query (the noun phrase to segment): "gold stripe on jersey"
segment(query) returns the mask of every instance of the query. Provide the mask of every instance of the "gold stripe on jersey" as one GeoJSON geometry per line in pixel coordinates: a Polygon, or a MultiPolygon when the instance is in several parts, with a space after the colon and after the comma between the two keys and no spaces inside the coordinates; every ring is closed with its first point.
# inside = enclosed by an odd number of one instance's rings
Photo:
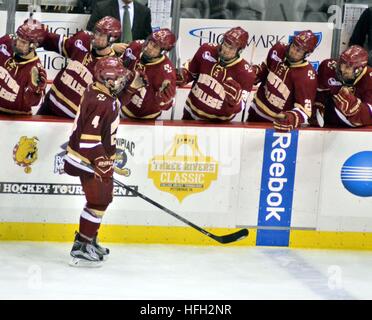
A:
{"type": "Polygon", "coordinates": [[[202,117],[206,117],[210,119],[228,120],[230,120],[236,115],[234,114],[230,115],[232,116],[220,116],[209,114],[201,110],[194,106],[189,98],[187,98],[186,102],[189,107],[198,115],[202,117]]]}
{"type": "Polygon", "coordinates": [[[73,150],[70,146],[67,146],[67,152],[78,158],[84,162],[88,164],[91,164],[90,160],[89,160],[81,155],[77,152],[73,150]]]}
{"type": "Polygon", "coordinates": [[[367,65],[362,71],[358,77],[356,79],[353,84],[355,86],[366,73],[367,71],[367,65]]]}
{"type": "Polygon", "coordinates": [[[92,86],[92,89],[98,91],[99,91],[111,97],[115,97],[110,93],[110,90],[103,84],[99,82],[94,82],[92,86]]]}
{"type": "Polygon", "coordinates": [[[147,115],[142,117],[138,117],[133,114],[125,105],[122,105],[122,112],[127,116],[131,118],[144,119],[154,119],[158,117],[161,113],[161,111],[158,112],[153,114],[147,115]]]}
{"type": "Polygon", "coordinates": [[[67,58],[69,58],[67,51],[65,47],[66,41],[68,39],[65,35],[63,38],[62,51],[62,55],[66,57],[67,58]]]}
{"type": "Polygon", "coordinates": [[[305,107],[298,103],[294,103],[294,107],[299,109],[303,111],[308,117],[311,117],[311,109],[309,110],[305,108],[305,107]]]}
{"type": "Polygon", "coordinates": [[[14,114],[30,115],[33,113],[30,110],[29,112],[23,111],[11,110],[9,109],[0,107],[0,111],[5,112],[3,113],[14,114]]]}
{"type": "Polygon", "coordinates": [[[78,111],[78,106],[71,101],[67,98],[56,88],[54,84],[53,84],[51,88],[52,92],[55,93],[56,96],[63,101],[69,106],[76,112],[78,111]]]}
{"type": "Polygon", "coordinates": [[[99,135],[83,134],[81,134],[81,139],[86,140],[95,141],[99,141],[100,143],[101,139],[101,136],[99,135]]]}
{"type": "Polygon", "coordinates": [[[105,211],[98,210],[90,208],[88,209],[93,212],[97,217],[103,217],[105,213],[105,211]]]}
{"type": "Polygon", "coordinates": [[[325,89],[321,88],[317,88],[318,93],[319,92],[330,91],[330,88],[323,88],[325,89]]]}
{"type": "Polygon", "coordinates": [[[267,107],[257,96],[257,93],[254,98],[254,101],[259,108],[265,113],[271,117],[273,118],[277,118],[277,113],[276,113],[267,107]]]}
{"type": "Polygon", "coordinates": [[[307,66],[309,64],[308,61],[304,61],[306,62],[299,62],[293,63],[289,63],[289,67],[291,68],[295,68],[307,66]]]}
{"type": "MultiPolygon", "coordinates": [[[[28,57],[28,55],[24,57],[21,57],[24,59],[29,59],[27,60],[22,62],[17,62],[17,64],[22,65],[27,64],[31,62],[33,62],[39,59],[38,56],[34,56],[33,58],[28,58],[30,59],[26,58],[28,57]]],[[[29,54],[30,55],[32,52],[29,54]]]]}
{"type": "MultiPolygon", "coordinates": [[[[343,110],[348,110],[348,114],[351,115],[352,115],[359,110],[361,102],[361,100],[357,98],[357,102],[353,108],[349,109],[350,101],[342,97],[342,95],[338,94],[336,95],[334,95],[333,98],[339,101],[342,105],[342,107],[340,111],[344,114],[343,110]]],[[[360,125],[361,124],[357,123],[354,124],[360,125]]]]}
{"type": "Polygon", "coordinates": [[[229,64],[228,64],[224,67],[227,68],[235,65],[236,64],[241,62],[242,60],[242,58],[238,58],[238,59],[234,61],[229,64]]]}
{"type": "MultiPolygon", "coordinates": [[[[146,66],[155,65],[160,63],[164,61],[165,60],[165,56],[163,55],[162,57],[157,60],[153,62],[151,62],[144,64],[146,66]]],[[[142,52],[140,56],[140,57],[142,56],[142,52]]]]}

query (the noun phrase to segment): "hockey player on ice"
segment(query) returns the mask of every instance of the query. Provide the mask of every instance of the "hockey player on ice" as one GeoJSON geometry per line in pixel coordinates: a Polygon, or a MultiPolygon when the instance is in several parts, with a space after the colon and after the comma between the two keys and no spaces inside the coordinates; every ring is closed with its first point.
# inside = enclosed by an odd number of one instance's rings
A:
{"type": "Polygon", "coordinates": [[[116,52],[111,48],[111,44],[121,36],[121,24],[117,19],[107,16],[97,22],[93,34],[85,31],[80,31],[72,36],[67,38],[59,34],[48,32],[43,44],[44,49],[58,53],[65,57],[70,59],[68,63],[56,76],[50,89],[47,94],[43,103],[37,114],[46,115],[55,115],[70,118],[75,118],[81,98],[87,86],[94,81],[93,74],[93,70],[96,63],[99,59],[108,56],[116,56],[116,52]]]}
{"type": "Polygon", "coordinates": [[[312,31],[307,30],[301,32],[295,36],[290,44],[285,44],[280,42],[274,45],[269,51],[266,61],[259,65],[255,66],[257,77],[256,83],[261,83],[250,107],[247,121],[256,122],[273,122],[274,128],[279,131],[287,132],[303,125],[308,125],[308,121],[312,114],[312,110],[315,99],[317,86],[317,77],[316,72],[312,66],[306,59],[315,49],[317,44],[317,38],[312,31]]]}
{"type": "Polygon", "coordinates": [[[332,59],[323,60],[319,68],[319,85],[315,104],[316,112],[316,117],[313,117],[315,123],[320,126],[351,127],[356,127],[372,125],[372,67],[367,67],[368,59],[368,54],[366,50],[358,45],[354,45],[342,52],[338,60],[332,59]]]}
{"type": "Polygon", "coordinates": [[[155,119],[160,116],[163,110],[167,110],[173,106],[173,99],[176,93],[176,75],[174,67],[172,63],[165,53],[169,51],[174,47],[176,40],[175,36],[169,29],[165,28],[154,32],[150,35],[146,41],[140,40],[131,42],[126,50],[123,58],[125,67],[133,71],[137,71],[143,78],[146,85],[134,91],[128,90],[122,92],[121,97],[122,106],[121,113],[122,117],[126,118],[145,119],[155,119]],[[130,101],[125,103],[128,99],[130,101]]]}
{"type": "Polygon", "coordinates": [[[46,29],[40,22],[34,19],[28,19],[18,28],[15,35],[6,35],[0,38],[0,113],[17,114],[32,114],[32,107],[38,105],[44,93],[47,82],[47,78],[46,73],[35,51],[43,41],[46,34],[46,29]]]}
{"type": "Polygon", "coordinates": [[[240,27],[235,27],[225,33],[221,44],[203,44],[198,50],[190,62],[185,65],[183,69],[177,70],[177,85],[183,86],[192,81],[192,86],[184,107],[183,120],[231,121],[242,109],[243,105],[243,92],[247,93],[251,91],[255,78],[255,74],[248,62],[239,56],[247,45],[248,41],[248,33],[240,27]]]}
{"type": "Polygon", "coordinates": [[[70,254],[73,258],[70,264],[74,266],[101,266],[104,257],[109,254],[109,250],[100,246],[97,239],[98,230],[106,210],[113,198],[113,166],[116,150],[116,134],[120,119],[119,115],[120,103],[117,96],[124,87],[132,81],[133,74],[123,66],[122,61],[115,57],[105,57],[97,61],[94,70],[94,75],[97,81],[89,85],[83,95],[69,142],[65,158],[64,171],[71,176],[79,176],[87,202],[81,213],[79,231],[76,235],[74,243],[70,254]],[[83,165],[88,164],[92,166],[95,171],[83,165]]]}

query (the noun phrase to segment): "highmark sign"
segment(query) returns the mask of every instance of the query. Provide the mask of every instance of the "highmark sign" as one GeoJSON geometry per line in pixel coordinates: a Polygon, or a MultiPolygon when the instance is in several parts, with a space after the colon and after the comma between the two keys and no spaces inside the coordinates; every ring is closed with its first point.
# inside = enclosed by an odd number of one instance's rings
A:
{"type": "Polygon", "coordinates": [[[153,180],[154,184],[159,190],[173,194],[181,203],[185,197],[193,194],[202,192],[209,188],[213,180],[216,180],[218,175],[218,162],[209,156],[205,156],[201,151],[198,145],[198,139],[196,135],[176,135],[172,145],[168,152],[163,155],[156,155],[150,160],[148,168],[148,177],[153,180]],[[186,151],[180,155],[180,149],[186,151]]]}

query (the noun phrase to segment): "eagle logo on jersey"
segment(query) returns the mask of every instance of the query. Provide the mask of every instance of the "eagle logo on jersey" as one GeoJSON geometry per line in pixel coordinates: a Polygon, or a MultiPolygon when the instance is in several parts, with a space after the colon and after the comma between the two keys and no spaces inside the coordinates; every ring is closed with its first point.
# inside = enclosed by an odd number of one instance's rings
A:
{"type": "Polygon", "coordinates": [[[25,168],[25,173],[31,173],[31,165],[36,161],[38,157],[37,152],[38,150],[37,145],[37,141],[39,141],[37,137],[28,138],[27,136],[22,136],[19,141],[16,145],[13,150],[13,158],[17,165],[25,168]]]}
{"type": "Polygon", "coordinates": [[[9,59],[6,61],[4,66],[5,66],[8,71],[11,71],[17,67],[17,65],[13,58],[9,59]]]}

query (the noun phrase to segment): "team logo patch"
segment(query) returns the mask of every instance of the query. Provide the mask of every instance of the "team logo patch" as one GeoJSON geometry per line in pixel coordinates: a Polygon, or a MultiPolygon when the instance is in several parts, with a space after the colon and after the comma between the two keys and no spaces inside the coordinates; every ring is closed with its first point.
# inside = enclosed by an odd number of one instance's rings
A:
{"type": "Polygon", "coordinates": [[[63,174],[64,174],[64,156],[66,155],[67,151],[66,151],[68,144],[68,142],[65,142],[65,143],[61,145],[61,147],[63,150],[54,156],[54,173],[63,174]]]}
{"type": "Polygon", "coordinates": [[[39,141],[37,137],[28,138],[27,136],[22,136],[17,143],[13,149],[13,159],[18,166],[24,167],[24,172],[28,174],[32,172],[31,165],[37,160],[38,156],[37,151],[38,153],[37,142],[39,141]]]}
{"type": "Polygon", "coordinates": [[[1,44],[0,47],[0,53],[1,53],[9,57],[12,55],[10,53],[7,49],[7,45],[3,44],[1,44]]]}
{"type": "Polygon", "coordinates": [[[273,50],[271,57],[273,60],[278,62],[282,62],[282,60],[278,55],[277,51],[275,50],[273,50]]]}
{"type": "Polygon", "coordinates": [[[341,179],[342,183],[346,190],[347,190],[354,195],[361,197],[372,197],[372,151],[363,151],[354,154],[347,159],[343,165],[341,171],[341,179]]]}
{"type": "Polygon", "coordinates": [[[88,49],[84,47],[82,40],[76,40],[75,42],[75,46],[79,49],[84,52],[88,52],[88,49]]]}
{"type": "Polygon", "coordinates": [[[212,56],[210,52],[209,51],[205,51],[202,56],[204,60],[206,60],[214,63],[218,61],[213,57],[212,56]]]}
{"type": "Polygon", "coordinates": [[[187,196],[207,190],[210,186],[213,180],[217,180],[218,172],[218,162],[209,156],[205,156],[201,151],[198,145],[198,139],[196,135],[176,135],[174,139],[173,143],[168,152],[162,155],[156,155],[149,161],[148,170],[148,176],[153,182],[157,189],[172,194],[181,202],[187,196]],[[180,149],[184,150],[184,154],[179,154],[180,149]]]}
{"type": "Polygon", "coordinates": [[[134,156],[135,144],[134,142],[125,139],[119,138],[118,137],[116,144],[117,150],[116,148],[116,153],[114,167],[115,172],[128,178],[131,174],[131,169],[127,167],[128,161],[128,156],[129,154],[132,158],[134,156]]]}
{"type": "Polygon", "coordinates": [[[334,78],[329,78],[328,80],[328,84],[331,86],[342,86],[342,83],[338,81],[334,78]]]}
{"type": "Polygon", "coordinates": [[[127,48],[129,49],[126,49],[125,54],[125,56],[132,60],[136,60],[136,58],[134,54],[133,53],[132,49],[131,48],[127,48]]]}

